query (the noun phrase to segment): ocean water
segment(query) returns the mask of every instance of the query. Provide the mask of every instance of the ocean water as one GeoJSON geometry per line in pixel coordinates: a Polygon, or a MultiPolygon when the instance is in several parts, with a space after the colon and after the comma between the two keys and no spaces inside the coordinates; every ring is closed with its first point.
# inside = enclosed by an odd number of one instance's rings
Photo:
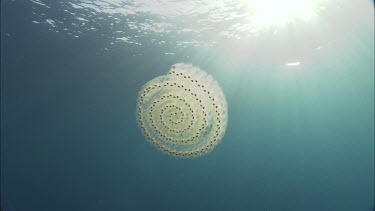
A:
{"type": "Polygon", "coordinates": [[[374,6],[371,0],[350,1],[346,0],[287,1],[281,5],[279,1],[223,0],[212,1],[134,0],[59,1],[47,0],[3,0],[1,4],[1,211],[8,211],[103,211],[170,211],[253,211],[365,211],[374,209],[374,6]],[[220,143],[210,152],[203,156],[185,159],[173,157],[158,150],[146,140],[137,124],[136,111],[138,92],[145,83],[168,72],[172,65],[181,62],[199,67],[211,75],[220,85],[228,104],[228,120],[225,134],[220,143]]]}

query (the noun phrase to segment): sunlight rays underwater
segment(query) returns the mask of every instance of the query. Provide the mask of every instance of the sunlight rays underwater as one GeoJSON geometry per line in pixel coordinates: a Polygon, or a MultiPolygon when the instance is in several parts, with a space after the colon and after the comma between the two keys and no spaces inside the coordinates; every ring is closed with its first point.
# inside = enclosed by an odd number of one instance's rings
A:
{"type": "MultiPolygon", "coordinates": [[[[310,76],[306,81],[311,81],[311,75],[319,79],[318,74],[343,75],[349,72],[335,71],[320,73],[316,70],[308,72],[313,68],[315,63],[329,60],[338,63],[337,58],[341,58],[347,43],[362,42],[351,36],[353,30],[361,30],[371,22],[367,17],[373,17],[373,6],[371,1],[358,1],[355,6],[361,13],[353,14],[353,3],[349,1],[327,0],[306,0],[302,1],[292,0],[247,0],[185,1],[178,2],[169,0],[144,2],[143,0],[130,1],[124,0],[105,0],[50,3],[42,0],[31,0],[38,11],[34,13],[33,23],[46,25],[53,31],[66,34],[77,39],[86,34],[94,34],[99,36],[103,42],[104,50],[110,52],[111,48],[120,47],[130,47],[134,52],[133,56],[145,56],[142,50],[154,46],[159,46],[165,56],[170,58],[183,52],[185,56],[174,62],[191,61],[196,57],[206,58],[208,54],[225,62],[231,73],[211,68],[207,70],[218,71],[215,76],[226,77],[230,75],[233,87],[238,86],[245,80],[264,77],[275,79],[270,86],[281,84],[291,85],[295,81],[299,81],[310,76]],[[61,17],[51,16],[49,10],[61,11],[61,17]],[[252,68],[241,68],[251,60],[252,68]],[[189,49],[195,49],[194,55],[189,53],[189,49]],[[64,24],[68,19],[72,24],[64,24]]],[[[186,132],[178,137],[169,131],[167,135],[161,130],[161,126],[138,114],[139,125],[149,141],[164,152],[180,157],[192,157],[205,154],[214,148],[220,141],[225,133],[227,117],[226,101],[221,108],[225,114],[216,139],[209,138],[198,145],[182,143],[189,140],[186,132]],[[156,142],[149,138],[156,136],[164,140],[166,135],[171,140],[156,142]],[[161,147],[164,142],[169,144],[165,149],[161,147]],[[189,149],[181,150],[185,145],[189,145],[189,149]],[[153,127],[157,132],[150,132],[153,127]],[[205,151],[198,151],[204,146],[205,151]]],[[[179,122],[183,112],[173,112],[171,107],[166,113],[172,115],[163,118],[164,129],[178,131],[189,117],[184,116],[184,122],[179,122]],[[173,122],[176,126],[164,126],[173,122]]],[[[208,134],[201,134],[199,130],[205,131],[213,122],[192,132],[191,138],[200,139],[197,135],[212,137],[208,134]]],[[[197,68],[184,64],[178,64],[171,69],[179,67],[185,71],[197,68]]],[[[212,94],[225,97],[219,85],[212,94]]],[[[141,109],[147,109],[144,104],[148,98],[138,97],[143,102],[138,105],[141,109]]],[[[159,86],[161,78],[157,78],[148,83],[159,86]]],[[[216,114],[199,111],[195,111],[195,115],[216,114]]],[[[178,80],[167,74],[164,80],[178,80]]],[[[143,87],[141,91],[151,91],[143,87]]],[[[223,80],[221,85],[229,82],[223,80]]],[[[169,92],[173,93],[170,86],[169,92]]],[[[146,116],[150,114],[141,113],[146,116]]]]}

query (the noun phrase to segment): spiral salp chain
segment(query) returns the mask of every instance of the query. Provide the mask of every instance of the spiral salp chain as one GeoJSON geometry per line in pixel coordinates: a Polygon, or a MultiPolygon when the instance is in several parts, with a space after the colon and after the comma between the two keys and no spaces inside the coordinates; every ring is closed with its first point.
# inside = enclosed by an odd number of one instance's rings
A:
{"type": "Polygon", "coordinates": [[[221,140],[224,136],[227,124],[227,105],[224,94],[216,81],[204,71],[189,64],[178,63],[172,66],[167,75],[157,77],[144,85],[141,89],[138,96],[137,115],[138,124],[148,141],[162,151],[173,156],[180,157],[195,157],[203,155],[211,151],[221,140]]]}

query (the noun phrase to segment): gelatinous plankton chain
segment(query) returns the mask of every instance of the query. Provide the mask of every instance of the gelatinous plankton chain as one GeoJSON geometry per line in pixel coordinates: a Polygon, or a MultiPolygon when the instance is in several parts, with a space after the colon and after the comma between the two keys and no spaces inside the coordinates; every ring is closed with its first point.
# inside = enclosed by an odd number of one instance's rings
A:
{"type": "Polygon", "coordinates": [[[218,84],[212,77],[202,70],[191,65],[179,63],[172,66],[171,70],[166,75],[155,78],[144,85],[139,92],[137,110],[137,117],[139,126],[147,139],[159,149],[168,154],[179,157],[195,157],[203,155],[212,150],[220,141],[225,133],[227,122],[227,104],[223,93],[218,84]]]}

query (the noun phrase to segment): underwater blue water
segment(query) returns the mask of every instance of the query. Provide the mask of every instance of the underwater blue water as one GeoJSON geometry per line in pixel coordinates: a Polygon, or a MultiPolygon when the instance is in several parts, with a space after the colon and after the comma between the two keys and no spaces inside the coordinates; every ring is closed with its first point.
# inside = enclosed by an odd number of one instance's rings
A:
{"type": "Polygon", "coordinates": [[[374,206],[374,21],[372,1],[343,2],[329,5],[319,13],[319,21],[311,23],[298,23],[294,26],[275,30],[261,29],[253,31],[254,25],[249,24],[235,1],[222,1],[220,6],[193,1],[182,7],[167,3],[161,7],[157,1],[60,1],[1,1],[1,211],[33,211],[158,210],[163,211],[220,210],[353,211],[372,210],[374,206]],[[142,85],[158,76],[166,74],[172,65],[179,62],[190,63],[205,70],[219,82],[228,102],[228,127],[222,142],[211,152],[204,156],[192,159],[179,159],[160,152],[145,140],[136,122],[136,106],[138,92],[142,85]],[[128,8],[121,16],[108,8],[128,8]]]}

